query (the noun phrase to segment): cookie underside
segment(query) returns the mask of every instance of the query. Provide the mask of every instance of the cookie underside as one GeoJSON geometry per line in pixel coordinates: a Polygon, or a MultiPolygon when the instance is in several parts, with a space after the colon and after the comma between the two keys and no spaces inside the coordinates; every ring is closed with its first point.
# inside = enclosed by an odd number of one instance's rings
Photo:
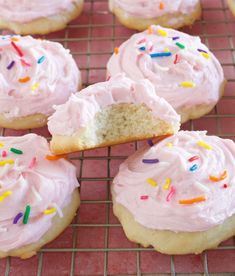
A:
{"type": "Polygon", "coordinates": [[[139,105],[123,103],[109,106],[105,108],[100,112],[98,112],[90,123],[78,133],[71,136],[61,136],[57,135],[53,136],[50,145],[52,152],[56,154],[60,154],[107,146],[129,142],[137,140],[141,140],[158,136],[175,134],[179,130],[179,124],[173,125],[154,117],[152,111],[147,108],[146,105],[139,105]]]}

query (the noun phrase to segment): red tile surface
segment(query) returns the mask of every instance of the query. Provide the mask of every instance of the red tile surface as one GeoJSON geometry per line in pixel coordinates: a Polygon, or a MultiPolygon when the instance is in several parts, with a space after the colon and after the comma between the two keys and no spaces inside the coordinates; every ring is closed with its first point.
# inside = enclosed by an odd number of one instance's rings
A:
{"type": "MultiPolygon", "coordinates": [[[[136,147],[135,143],[113,146],[108,150],[107,148],[72,154],[70,156],[78,169],[77,174],[81,181],[81,195],[82,203],[77,216],[73,222],[73,227],[69,227],[56,239],[45,247],[40,260],[39,255],[27,260],[20,260],[12,257],[8,263],[6,259],[0,260],[0,276],[10,271],[9,275],[24,276],[37,275],[37,271],[46,276],[57,275],[69,275],[73,271],[74,275],[83,276],[108,275],[137,275],[138,270],[141,274],[156,275],[165,275],[173,270],[177,273],[188,275],[195,273],[204,274],[204,259],[203,255],[174,256],[171,264],[171,257],[156,252],[151,249],[136,251],[139,246],[128,241],[117,219],[113,214],[109,191],[110,182],[106,177],[112,177],[117,173],[119,165],[125,157],[133,153],[136,147]]],[[[114,48],[118,46],[134,32],[122,26],[108,11],[108,5],[106,0],[85,0],[84,10],[81,16],[72,22],[66,30],[50,34],[46,38],[61,42],[66,47],[70,49],[81,71],[84,86],[106,80],[106,63],[114,48]]],[[[203,7],[203,16],[202,21],[197,22],[190,28],[183,28],[184,32],[201,36],[202,41],[208,44],[222,64],[228,81],[224,96],[215,109],[208,115],[195,121],[184,124],[181,129],[196,130],[203,130],[207,129],[209,134],[218,134],[226,138],[235,139],[235,21],[225,4],[225,0],[201,0],[203,7]]],[[[233,238],[222,243],[224,250],[212,250],[207,253],[208,272],[218,275],[235,272],[235,243],[233,238]]],[[[20,136],[29,131],[20,131],[4,130],[1,134],[20,136]]],[[[46,128],[32,130],[37,134],[50,137],[46,128]]],[[[138,147],[146,144],[146,141],[138,142],[138,147]]]]}

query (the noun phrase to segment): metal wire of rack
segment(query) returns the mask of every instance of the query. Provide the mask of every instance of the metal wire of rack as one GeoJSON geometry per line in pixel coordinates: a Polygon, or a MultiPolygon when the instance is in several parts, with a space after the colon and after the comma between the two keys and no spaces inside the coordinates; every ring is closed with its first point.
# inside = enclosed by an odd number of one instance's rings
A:
{"type": "MultiPolygon", "coordinates": [[[[72,155],[71,159],[78,168],[78,178],[81,185],[80,192],[82,201],[78,214],[73,222],[59,238],[39,251],[38,255],[28,260],[20,260],[13,258],[8,258],[0,261],[0,275],[19,275],[28,276],[35,275],[39,276],[44,275],[82,275],[86,276],[101,275],[136,275],[140,276],[149,275],[235,275],[235,239],[231,239],[220,245],[218,249],[208,251],[198,256],[191,255],[187,256],[167,256],[157,253],[151,248],[146,248],[130,243],[124,236],[121,226],[112,213],[112,203],[110,195],[110,185],[119,165],[127,156],[138,148],[142,144],[138,142],[125,145],[90,151],[72,155]]],[[[183,126],[183,129],[195,130],[200,129],[208,129],[209,134],[214,134],[235,140],[235,21],[228,9],[224,0],[202,0],[203,12],[203,20],[196,22],[191,28],[184,28],[185,31],[195,35],[199,35],[221,61],[228,81],[224,97],[211,113],[198,120],[191,121],[183,126]]],[[[46,36],[46,38],[63,43],[66,48],[70,48],[82,72],[84,86],[106,79],[105,74],[106,63],[114,48],[129,37],[134,32],[123,27],[118,23],[114,16],[110,14],[106,0],[86,0],[83,14],[63,31],[46,36]]],[[[47,130],[33,130],[33,131],[49,138],[47,130]]],[[[1,135],[13,135],[12,131],[1,129],[1,135]]],[[[14,135],[21,135],[25,132],[15,132],[14,135]]]]}

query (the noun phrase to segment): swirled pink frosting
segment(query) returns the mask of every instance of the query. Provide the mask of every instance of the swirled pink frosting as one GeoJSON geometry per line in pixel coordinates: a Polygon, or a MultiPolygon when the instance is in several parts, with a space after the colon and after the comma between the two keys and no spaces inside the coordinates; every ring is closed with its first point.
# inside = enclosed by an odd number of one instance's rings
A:
{"type": "Polygon", "coordinates": [[[69,136],[74,134],[83,128],[93,119],[96,114],[106,107],[115,104],[123,103],[144,104],[152,110],[154,116],[158,118],[166,121],[173,125],[179,126],[180,117],[168,103],[163,99],[156,96],[153,85],[147,80],[141,80],[137,82],[132,81],[123,74],[119,74],[108,81],[94,84],[71,96],[69,100],[64,104],[55,107],[55,113],[49,118],[48,125],[49,130],[52,135],[65,135],[69,136]]]}
{"type": "Polygon", "coordinates": [[[50,161],[46,159],[46,155],[51,155],[46,139],[40,136],[33,134],[29,134],[21,137],[0,137],[1,146],[0,153],[1,154],[0,163],[5,160],[14,160],[14,164],[9,164],[0,167],[0,197],[6,192],[11,190],[12,194],[0,202],[0,251],[7,251],[21,247],[38,241],[49,229],[52,225],[52,219],[56,214],[63,215],[62,209],[70,202],[72,194],[75,188],[79,186],[76,177],[76,168],[66,160],[62,159],[55,161],[50,161]],[[31,205],[31,210],[29,219],[27,224],[22,224],[22,217],[17,224],[13,224],[14,219],[19,212],[25,212],[26,205],[31,205]],[[56,208],[57,211],[51,214],[45,215],[43,211],[49,208],[56,208]],[[15,148],[22,151],[24,154],[16,154],[10,151],[10,148],[15,148]],[[7,156],[3,157],[3,151],[6,151],[7,156]]]}
{"type": "Polygon", "coordinates": [[[53,110],[52,106],[55,104],[61,104],[65,102],[73,92],[76,92],[81,83],[80,71],[78,69],[74,60],[68,50],[64,49],[62,45],[58,43],[45,40],[41,40],[35,39],[30,36],[0,36],[0,53],[1,57],[0,70],[0,113],[9,118],[20,117],[40,113],[48,116],[52,114],[53,110]]]}
{"type": "Polygon", "coordinates": [[[152,33],[149,34],[149,31],[135,34],[120,46],[118,54],[113,54],[107,65],[108,73],[113,76],[121,72],[125,72],[127,76],[134,80],[146,78],[154,85],[157,95],[165,99],[179,112],[183,109],[187,109],[192,108],[198,105],[206,105],[215,104],[220,97],[220,92],[221,86],[224,80],[224,75],[222,67],[217,59],[201,41],[199,37],[195,37],[172,29],[163,28],[159,26],[151,26],[152,33]],[[155,53],[166,54],[170,56],[160,57],[150,57],[155,53]],[[192,84],[192,87],[186,87],[181,84],[186,82],[192,84]],[[184,49],[180,48],[179,46],[184,47],[184,49]]]}
{"type": "Polygon", "coordinates": [[[161,16],[168,14],[180,13],[185,14],[192,13],[200,2],[199,0],[166,0],[162,1],[158,0],[134,0],[136,1],[130,0],[110,0],[109,4],[111,12],[116,8],[122,9],[126,14],[137,17],[146,18],[153,18],[161,16]]]}
{"type": "Polygon", "coordinates": [[[134,217],[137,222],[146,227],[151,229],[192,232],[208,230],[212,227],[222,223],[235,213],[235,179],[234,175],[235,167],[235,145],[233,141],[224,139],[214,136],[207,136],[206,132],[198,131],[181,131],[175,135],[163,140],[152,147],[140,150],[130,157],[121,165],[118,173],[113,182],[113,193],[116,201],[128,209],[134,217]],[[203,197],[205,201],[197,202],[190,204],[179,204],[180,200],[194,199],[203,197]],[[219,178],[226,170],[227,176],[222,180],[215,182],[211,181],[208,177],[213,176],[219,178]],[[159,159],[158,163],[150,164],[144,163],[143,159],[159,159]],[[149,184],[147,179],[152,179],[158,184],[154,186],[149,184]],[[212,149],[207,149],[203,146],[199,146],[198,142],[207,144],[212,149]],[[170,180],[170,184],[167,190],[164,187],[168,178],[170,180]],[[193,161],[188,161],[195,156],[199,157],[193,161]]]}
{"type": "Polygon", "coordinates": [[[1,18],[8,20],[12,22],[26,23],[30,21],[45,17],[52,16],[56,16],[60,13],[66,11],[71,11],[75,4],[80,4],[84,1],[80,0],[52,0],[48,1],[44,0],[36,1],[38,0],[0,0],[1,18]]]}

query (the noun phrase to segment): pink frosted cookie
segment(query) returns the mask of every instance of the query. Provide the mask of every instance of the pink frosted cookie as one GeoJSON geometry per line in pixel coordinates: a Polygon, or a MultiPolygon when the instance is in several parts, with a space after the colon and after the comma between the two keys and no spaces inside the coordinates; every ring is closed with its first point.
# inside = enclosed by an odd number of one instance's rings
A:
{"type": "Polygon", "coordinates": [[[17,0],[0,0],[0,8],[1,12],[0,17],[0,29],[9,29],[13,31],[18,34],[45,34],[65,28],[68,23],[72,20],[79,16],[82,10],[83,6],[83,0],[39,0],[25,0],[21,1],[17,0]]]}
{"type": "Polygon", "coordinates": [[[77,188],[79,186],[76,176],[76,168],[66,160],[57,156],[53,156],[50,151],[46,139],[40,136],[33,134],[29,134],[21,137],[0,137],[0,168],[0,174],[1,178],[0,189],[0,258],[8,256],[15,256],[23,258],[28,258],[35,254],[44,245],[57,237],[67,226],[72,220],[79,205],[79,194],[77,188]]]}
{"type": "Polygon", "coordinates": [[[114,13],[122,24],[127,27],[132,29],[136,29],[140,31],[145,29],[149,26],[153,24],[157,24],[161,25],[165,27],[175,28],[179,28],[186,25],[192,25],[195,21],[201,17],[201,9],[200,0],[137,0],[109,0],[109,5],[110,11],[114,13]]]}
{"type": "Polygon", "coordinates": [[[35,39],[30,36],[0,36],[0,50],[1,60],[0,83],[0,127],[19,129],[24,129],[44,126],[47,121],[47,117],[53,113],[53,105],[65,103],[70,95],[81,87],[81,79],[80,72],[76,64],[68,50],[64,49],[62,45],[58,43],[45,40],[41,40],[35,39]]]}
{"type": "Polygon", "coordinates": [[[55,113],[49,118],[48,125],[49,130],[52,135],[51,149],[54,153],[59,154],[106,146],[163,135],[169,135],[178,131],[180,123],[180,117],[168,103],[163,99],[156,96],[153,85],[147,80],[143,80],[135,82],[126,77],[121,73],[108,81],[92,85],[74,95],[64,104],[55,107],[55,113]]]}
{"type": "Polygon", "coordinates": [[[112,189],[114,213],[119,219],[128,238],[145,246],[151,245],[158,251],[168,254],[182,254],[199,253],[207,249],[216,247],[220,243],[235,234],[235,179],[234,175],[235,167],[235,145],[232,140],[224,139],[214,136],[207,136],[205,131],[181,131],[174,135],[163,140],[151,147],[141,149],[121,164],[119,171],[113,182],[112,189]]]}
{"type": "Polygon", "coordinates": [[[176,30],[163,28],[159,26],[151,26],[148,30],[134,35],[120,46],[111,57],[107,65],[107,70],[109,75],[113,76],[123,71],[127,76],[135,81],[146,78],[154,85],[157,95],[167,100],[176,110],[181,116],[181,123],[191,119],[198,118],[209,112],[216,104],[223,94],[225,81],[222,67],[217,59],[201,41],[199,37],[194,37],[176,30]]]}

